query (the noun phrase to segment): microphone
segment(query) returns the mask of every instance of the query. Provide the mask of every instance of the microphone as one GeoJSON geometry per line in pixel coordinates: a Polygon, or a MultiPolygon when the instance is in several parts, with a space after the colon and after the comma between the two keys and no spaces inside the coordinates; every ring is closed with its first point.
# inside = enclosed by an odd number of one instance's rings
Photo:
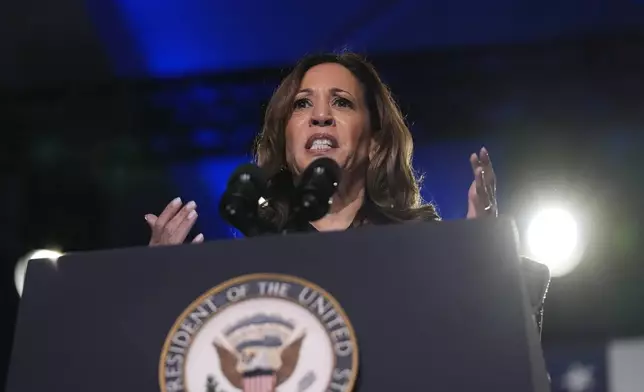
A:
{"type": "Polygon", "coordinates": [[[315,160],[304,170],[295,189],[291,203],[291,208],[296,217],[301,221],[309,222],[318,220],[329,212],[332,197],[336,191],[341,177],[341,170],[338,164],[332,159],[324,157],[315,160]]]}
{"type": "Polygon", "coordinates": [[[258,217],[259,199],[266,193],[267,181],[262,171],[258,166],[249,163],[239,166],[232,174],[227,184],[226,190],[222,196],[219,205],[219,212],[222,218],[248,237],[263,234],[266,230],[265,226],[258,217]]]}

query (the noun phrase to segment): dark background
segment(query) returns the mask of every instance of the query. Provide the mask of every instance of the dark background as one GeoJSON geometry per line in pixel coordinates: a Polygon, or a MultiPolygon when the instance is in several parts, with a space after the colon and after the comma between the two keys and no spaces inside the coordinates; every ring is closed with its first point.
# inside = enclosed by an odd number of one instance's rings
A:
{"type": "Polygon", "coordinates": [[[498,176],[501,212],[514,216],[523,231],[531,214],[543,202],[553,200],[570,206],[578,215],[587,246],[581,265],[571,274],[553,281],[547,302],[543,339],[546,347],[577,342],[600,342],[644,334],[644,261],[642,257],[642,161],[644,114],[644,2],[619,0],[522,3],[500,0],[481,2],[462,0],[446,2],[382,1],[330,2],[319,5],[288,1],[269,3],[248,0],[239,2],[102,0],[27,1],[7,3],[0,14],[0,161],[0,223],[1,299],[5,315],[0,352],[0,369],[6,368],[11,346],[15,313],[19,302],[13,282],[14,263],[33,248],[58,247],[66,251],[102,249],[147,244],[149,232],[142,215],[159,212],[175,196],[198,201],[200,216],[195,233],[203,232],[208,240],[229,237],[231,232],[216,215],[216,201],[232,168],[248,159],[254,135],[261,125],[264,106],[281,78],[298,57],[311,52],[346,48],[366,53],[389,84],[411,123],[416,143],[415,161],[426,176],[424,196],[437,202],[444,219],[459,219],[465,215],[467,188],[471,179],[468,156],[483,144],[489,148],[498,176]]]}

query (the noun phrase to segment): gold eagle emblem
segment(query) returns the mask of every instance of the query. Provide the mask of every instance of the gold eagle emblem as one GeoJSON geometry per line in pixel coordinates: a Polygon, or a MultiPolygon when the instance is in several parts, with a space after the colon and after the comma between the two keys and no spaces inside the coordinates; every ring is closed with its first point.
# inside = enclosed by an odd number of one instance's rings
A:
{"type": "Polygon", "coordinates": [[[223,374],[234,387],[244,390],[244,378],[251,378],[258,375],[267,376],[272,376],[275,388],[280,385],[291,377],[299,360],[301,348],[305,337],[305,333],[294,333],[295,327],[292,323],[278,316],[258,314],[243,320],[224,331],[224,338],[214,341],[213,345],[219,357],[221,370],[223,374]]]}

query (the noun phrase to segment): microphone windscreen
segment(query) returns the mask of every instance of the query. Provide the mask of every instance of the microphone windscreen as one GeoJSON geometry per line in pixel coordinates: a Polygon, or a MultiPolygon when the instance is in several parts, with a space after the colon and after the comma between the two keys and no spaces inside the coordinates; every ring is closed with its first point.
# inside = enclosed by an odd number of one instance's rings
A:
{"type": "Polygon", "coordinates": [[[238,166],[230,177],[228,182],[228,186],[231,186],[237,183],[251,183],[260,193],[264,192],[267,185],[267,179],[262,169],[256,165],[251,163],[241,164],[243,165],[238,166]]]}
{"type": "Polygon", "coordinates": [[[341,170],[338,164],[332,159],[327,157],[323,157],[315,160],[307,167],[301,177],[300,182],[302,184],[310,183],[311,181],[315,181],[322,178],[330,183],[339,183],[341,174],[341,170]]]}
{"type": "Polygon", "coordinates": [[[238,166],[229,179],[227,187],[220,200],[219,207],[219,212],[222,218],[224,219],[247,236],[255,235],[264,231],[264,224],[258,216],[259,201],[265,194],[267,187],[267,180],[263,170],[254,164],[249,163],[238,166]]]}
{"type": "Polygon", "coordinates": [[[329,212],[332,195],[336,192],[340,179],[341,170],[338,164],[334,160],[324,157],[315,160],[305,169],[300,178],[291,204],[294,212],[298,220],[307,221],[314,221],[319,219],[329,212]]]}

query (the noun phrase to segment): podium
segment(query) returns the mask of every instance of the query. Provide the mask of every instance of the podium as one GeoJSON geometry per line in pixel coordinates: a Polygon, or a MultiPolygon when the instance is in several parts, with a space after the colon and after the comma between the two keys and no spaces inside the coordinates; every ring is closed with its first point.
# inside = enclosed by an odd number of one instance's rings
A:
{"type": "Polygon", "coordinates": [[[275,391],[286,392],[357,391],[380,392],[401,391],[549,391],[549,386],[540,344],[520,269],[515,227],[512,222],[504,218],[434,223],[413,223],[362,228],[333,233],[310,233],[219,241],[196,245],[125,249],[67,254],[56,263],[34,262],[29,264],[25,287],[19,311],[7,387],[7,392],[78,391],[187,391],[194,392],[275,391]]]}

